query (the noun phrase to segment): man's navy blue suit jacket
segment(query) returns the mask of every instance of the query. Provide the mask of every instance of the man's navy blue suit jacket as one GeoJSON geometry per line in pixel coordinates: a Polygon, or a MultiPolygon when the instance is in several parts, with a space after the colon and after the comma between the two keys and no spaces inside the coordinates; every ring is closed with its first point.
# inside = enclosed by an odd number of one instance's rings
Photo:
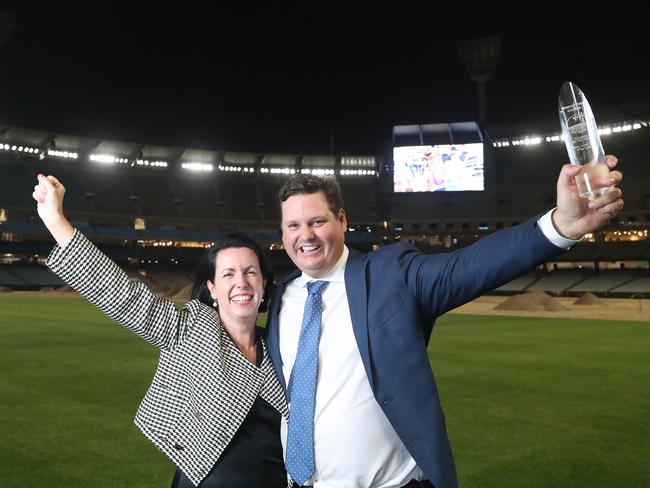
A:
{"type": "MultiPolygon", "coordinates": [[[[439,397],[427,353],[427,345],[437,317],[519,276],[562,252],[543,235],[535,218],[514,227],[491,234],[469,246],[453,252],[427,255],[406,244],[392,244],[365,255],[351,250],[345,271],[345,282],[354,333],[368,379],[376,399],[402,441],[428,479],[438,488],[457,488],[457,476],[439,397]]],[[[279,333],[278,314],[285,285],[301,274],[296,269],[280,283],[268,317],[267,328],[269,352],[281,383],[286,388],[279,348],[279,333]]]]}

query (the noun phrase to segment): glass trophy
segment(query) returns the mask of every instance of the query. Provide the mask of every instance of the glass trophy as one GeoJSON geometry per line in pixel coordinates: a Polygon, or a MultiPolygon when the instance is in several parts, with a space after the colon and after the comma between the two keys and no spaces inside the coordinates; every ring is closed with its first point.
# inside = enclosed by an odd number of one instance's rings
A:
{"type": "Polygon", "coordinates": [[[580,197],[590,199],[613,189],[609,180],[609,168],[605,160],[604,152],[595,119],[590,106],[583,92],[573,82],[564,82],[560,89],[558,103],[559,115],[562,132],[571,164],[581,166],[584,170],[575,178],[580,197]]]}

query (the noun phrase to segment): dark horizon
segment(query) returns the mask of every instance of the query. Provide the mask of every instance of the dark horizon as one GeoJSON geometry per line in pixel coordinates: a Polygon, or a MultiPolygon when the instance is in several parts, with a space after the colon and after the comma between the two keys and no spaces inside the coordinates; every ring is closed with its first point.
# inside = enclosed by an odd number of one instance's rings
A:
{"type": "Polygon", "coordinates": [[[514,28],[493,11],[481,10],[469,23],[459,10],[427,21],[419,12],[408,13],[379,10],[364,16],[276,12],[270,8],[247,12],[217,11],[218,20],[200,9],[178,11],[121,5],[99,13],[83,6],[66,4],[36,8],[28,3],[15,6],[16,25],[0,50],[0,123],[58,133],[180,147],[259,152],[377,154],[390,141],[392,125],[437,123],[478,120],[478,87],[466,72],[456,49],[459,40],[500,34],[503,48],[494,76],[487,83],[487,126],[505,125],[557,119],[557,93],[562,82],[572,80],[585,91],[596,114],[623,104],[650,100],[650,68],[642,31],[627,30],[624,37],[585,19],[585,30],[594,32],[594,38],[565,34],[553,29],[514,28]]]}

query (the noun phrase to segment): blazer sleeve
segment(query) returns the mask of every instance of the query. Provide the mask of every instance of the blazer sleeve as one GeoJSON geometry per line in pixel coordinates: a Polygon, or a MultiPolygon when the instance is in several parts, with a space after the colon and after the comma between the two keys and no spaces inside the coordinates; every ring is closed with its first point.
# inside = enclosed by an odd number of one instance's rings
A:
{"type": "Polygon", "coordinates": [[[85,236],[76,229],[69,243],[63,248],[56,245],[48,257],[47,266],[66,283],[100,309],[108,316],[152,344],[162,349],[173,349],[186,337],[198,315],[202,304],[196,300],[189,301],[181,311],[173,302],[155,294],[145,285],[140,282],[131,281],[123,270],[88,240],[85,236]]]}
{"type": "Polygon", "coordinates": [[[471,245],[450,253],[443,253],[430,255],[424,254],[408,246],[404,246],[398,257],[398,266],[407,286],[418,302],[434,316],[438,316],[506,283],[531,270],[548,260],[566,251],[552,244],[543,234],[535,218],[517,226],[488,235],[471,245]]]}

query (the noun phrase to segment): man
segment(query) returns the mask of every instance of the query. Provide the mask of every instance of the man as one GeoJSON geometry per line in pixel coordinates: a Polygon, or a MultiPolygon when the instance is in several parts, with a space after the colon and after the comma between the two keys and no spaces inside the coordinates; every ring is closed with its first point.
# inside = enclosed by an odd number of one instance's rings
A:
{"type": "MultiPolygon", "coordinates": [[[[280,283],[268,320],[268,347],[291,404],[289,426],[283,426],[282,437],[288,471],[297,483],[317,487],[374,488],[422,487],[451,488],[457,487],[456,473],[440,401],[427,355],[427,345],[436,317],[507,282],[566,250],[584,235],[599,229],[620,211],[624,205],[618,188],[590,201],[578,197],[574,178],[581,168],[565,164],[557,182],[557,207],[543,216],[482,238],[472,245],[451,253],[427,255],[406,244],[393,244],[364,255],[343,245],[347,222],[339,187],[335,180],[300,174],[290,178],[280,190],[283,243],[286,251],[298,269],[280,283]],[[313,281],[327,281],[316,314],[312,308],[304,316],[320,316],[320,341],[317,345],[317,381],[313,413],[302,414],[302,402],[308,402],[309,396],[292,390],[299,377],[293,369],[301,354],[298,348],[303,310],[313,281]],[[309,415],[309,439],[296,458],[292,440],[292,422],[302,420],[309,415]],[[291,402],[296,393],[302,399],[291,402]]],[[[621,172],[610,172],[613,186],[622,180],[621,172]]],[[[607,156],[610,169],[616,165],[616,158],[607,156]]]]}

